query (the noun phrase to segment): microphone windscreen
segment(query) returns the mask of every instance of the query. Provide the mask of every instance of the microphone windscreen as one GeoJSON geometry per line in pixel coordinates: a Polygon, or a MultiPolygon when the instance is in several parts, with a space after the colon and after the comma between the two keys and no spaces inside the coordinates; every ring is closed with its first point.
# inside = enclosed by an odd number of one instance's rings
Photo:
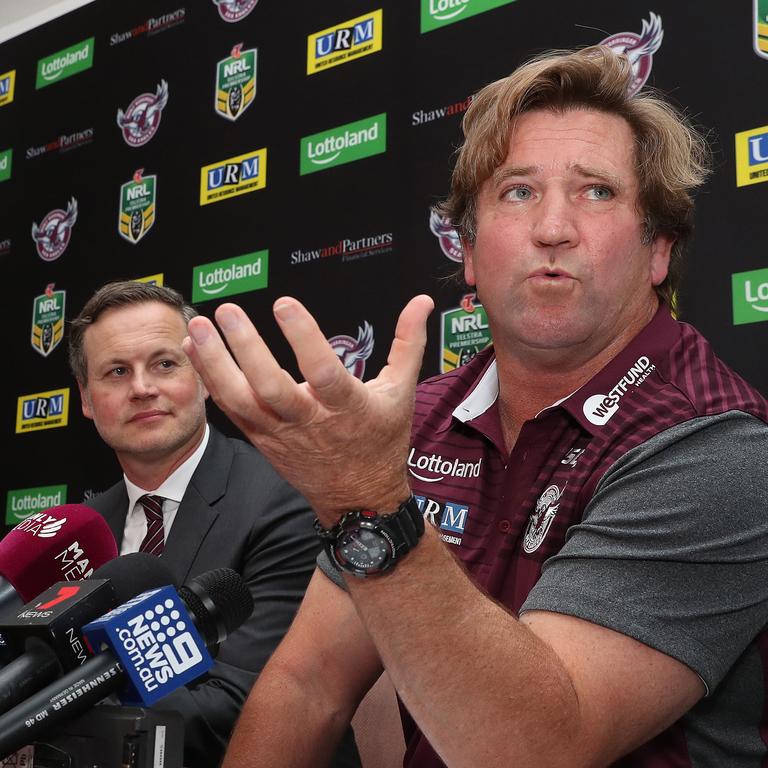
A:
{"type": "Polygon", "coordinates": [[[118,551],[114,537],[104,518],[94,510],[82,504],[66,504],[35,513],[18,524],[0,541],[0,575],[8,581],[26,603],[58,581],[82,579],[90,576],[94,569],[117,557],[118,551]]]}
{"type": "Polygon", "coordinates": [[[245,582],[237,572],[228,568],[219,568],[202,573],[183,586],[179,588],[179,594],[195,615],[197,626],[206,642],[221,642],[251,616],[254,607],[253,598],[245,582]]]}
{"type": "Polygon", "coordinates": [[[98,579],[109,579],[114,587],[116,600],[115,604],[119,605],[148,590],[170,585],[175,586],[173,574],[168,566],[158,557],[145,552],[135,552],[116,557],[95,570],[91,578],[98,579]]]}

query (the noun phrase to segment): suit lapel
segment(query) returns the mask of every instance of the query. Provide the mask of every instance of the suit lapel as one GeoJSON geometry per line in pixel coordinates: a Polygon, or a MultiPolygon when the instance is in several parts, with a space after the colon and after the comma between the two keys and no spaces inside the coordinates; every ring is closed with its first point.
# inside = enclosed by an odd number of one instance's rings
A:
{"type": "Polygon", "coordinates": [[[233,451],[228,441],[211,426],[209,442],[205,452],[191,479],[178,510],[172,527],[165,544],[163,559],[173,572],[179,585],[186,581],[201,546],[219,513],[213,506],[225,493],[233,456],[233,451]]]}
{"type": "Polygon", "coordinates": [[[128,498],[124,480],[120,481],[103,493],[88,501],[87,505],[99,512],[106,521],[114,536],[119,553],[122,542],[128,509],[128,498]]]}

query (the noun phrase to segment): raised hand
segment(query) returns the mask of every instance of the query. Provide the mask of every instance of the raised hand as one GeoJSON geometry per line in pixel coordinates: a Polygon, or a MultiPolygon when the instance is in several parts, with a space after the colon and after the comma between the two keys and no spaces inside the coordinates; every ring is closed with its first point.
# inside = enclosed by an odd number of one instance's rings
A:
{"type": "Polygon", "coordinates": [[[288,297],[276,300],[273,314],[294,353],[305,382],[298,383],[282,369],[242,309],[235,304],[223,304],[214,316],[233,354],[229,353],[215,327],[206,317],[192,318],[184,348],[216,403],[287,480],[307,497],[324,526],[333,525],[346,510],[363,506],[383,512],[393,511],[409,494],[406,466],[414,392],[426,340],[426,320],[433,307],[432,299],[424,295],[413,298],[401,313],[386,365],[375,379],[364,383],[349,374],[326,340],[313,317],[298,301],[288,297]]]}

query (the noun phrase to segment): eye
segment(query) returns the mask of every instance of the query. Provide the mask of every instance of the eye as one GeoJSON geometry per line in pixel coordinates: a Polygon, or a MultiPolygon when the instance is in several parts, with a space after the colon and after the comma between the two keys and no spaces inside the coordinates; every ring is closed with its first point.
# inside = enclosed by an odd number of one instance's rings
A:
{"type": "Polygon", "coordinates": [[[591,185],[587,191],[587,198],[591,200],[602,201],[609,200],[614,197],[614,191],[605,185],[591,185]]]}
{"type": "Polygon", "coordinates": [[[506,190],[503,194],[503,198],[513,201],[526,201],[532,199],[533,193],[530,187],[523,185],[517,185],[506,190]]]}
{"type": "Polygon", "coordinates": [[[127,372],[127,368],[120,366],[110,369],[109,374],[114,377],[120,377],[125,376],[127,372]]]}
{"type": "Polygon", "coordinates": [[[157,364],[161,369],[168,370],[174,368],[177,364],[171,360],[162,360],[157,364]]]}

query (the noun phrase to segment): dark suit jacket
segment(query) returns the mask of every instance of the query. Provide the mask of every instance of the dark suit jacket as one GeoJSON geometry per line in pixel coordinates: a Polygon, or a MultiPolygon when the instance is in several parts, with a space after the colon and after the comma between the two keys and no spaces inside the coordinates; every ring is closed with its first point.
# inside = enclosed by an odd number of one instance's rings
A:
{"type": "MultiPolygon", "coordinates": [[[[209,442],[181,502],[162,556],[180,586],[200,573],[219,567],[231,567],[246,579],[256,606],[251,618],[222,644],[214,665],[206,676],[168,695],[155,706],[180,711],[185,719],[185,765],[195,768],[218,766],[235,722],[255,678],[289,627],[312,573],[319,548],[308,503],[271,466],[253,446],[240,440],[226,438],[212,427],[209,442]]],[[[87,503],[108,521],[118,543],[122,541],[129,501],[123,480],[87,503]]]]}

